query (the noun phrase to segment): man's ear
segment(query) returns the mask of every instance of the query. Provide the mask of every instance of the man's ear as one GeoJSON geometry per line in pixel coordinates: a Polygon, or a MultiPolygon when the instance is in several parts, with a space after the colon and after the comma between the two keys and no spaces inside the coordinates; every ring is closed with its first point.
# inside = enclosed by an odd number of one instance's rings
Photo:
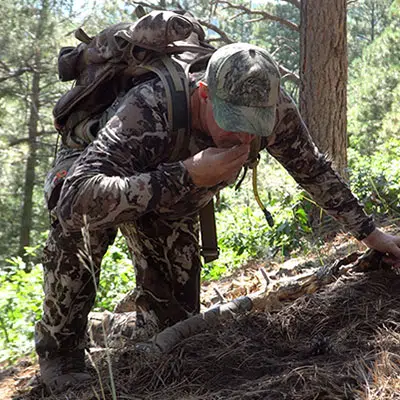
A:
{"type": "Polygon", "coordinates": [[[208,98],[208,87],[206,83],[202,81],[200,81],[199,84],[199,92],[200,98],[206,101],[208,98]]]}

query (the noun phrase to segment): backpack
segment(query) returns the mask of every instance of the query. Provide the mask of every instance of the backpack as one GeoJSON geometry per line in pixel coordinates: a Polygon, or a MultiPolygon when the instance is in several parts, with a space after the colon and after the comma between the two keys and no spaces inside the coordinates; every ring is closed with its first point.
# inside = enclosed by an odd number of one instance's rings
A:
{"type": "MultiPolygon", "coordinates": [[[[55,126],[61,135],[63,143],[70,148],[83,148],[95,138],[98,128],[97,122],[101,118],[101,114],[112,104],[121,91],[128,90],[137,82],[146,79],[149,75],[158,74],[166,89],[169,113],[168,118],[171,130],[179,133],[178,139],[182,135],[188,136],[189,122],[188,109],[189,105],[188,70],[200,70],[205,67],[209,58],[215,49],[205,42],[205,35],[201,26],[190,14],[170,11],[154,11],[141,17],[134,23],[118,23],[107,28],[94,37],[90,37],[80,28],[75,33],[75,37],[83,43],[75,47],[63,47],[60,51],[58,61],[59,77],[61,81],[75,81],[74,86],[58,100],[53,110],[55,126]]],[[[173,157],[179,155],[179,147],[173,157]]],[[[181,140],[182,145],[185,140],[181,140]]]]}

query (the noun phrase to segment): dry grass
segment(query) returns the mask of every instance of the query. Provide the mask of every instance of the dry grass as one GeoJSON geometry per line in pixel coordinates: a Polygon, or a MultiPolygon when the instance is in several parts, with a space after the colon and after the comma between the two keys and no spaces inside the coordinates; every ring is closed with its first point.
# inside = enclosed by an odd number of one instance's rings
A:
{"type": "MultiPolygon", "coordinates": [[[[138,353],[133,346],[126,345],[113,351],[112,358],[117,399],[166,400],[275,399],[380,399],[387,400],[400,398],[400,311],[400,277],[389,271],[375,271],[367,274],[355,274],[341,278],[318,293],[304,296],[275,313],[251,313],[217,326],[211,330],[187,339],[168,354],[160,355],[138,353]]],[[[92,399],[103,398],[99,385],[95,383],[93,388],[65,393],[56,399],[92,399]]],[[[104,398],[111,399],[106,357],[99,357],[96,362],[102,374],[105,393],[104,398]]],[[[39,385],[28,394],[18,397],[22,400],[46,399],[39,385]]]]}

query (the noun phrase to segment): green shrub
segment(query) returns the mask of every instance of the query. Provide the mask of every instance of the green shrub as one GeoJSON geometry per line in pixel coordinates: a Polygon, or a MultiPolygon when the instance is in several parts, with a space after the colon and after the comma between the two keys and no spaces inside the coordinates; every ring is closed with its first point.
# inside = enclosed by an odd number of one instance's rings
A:
{"type": "Polygon", "coordinates": [[[203,279],[218,279],[223,274],[239,266],[252,259],[261,259],[279,254],[284,257],[288,256],[292,251],[307,247],[307,240],[312,232],[308,222],[307,207],[311,204],[304,199],[303,192],[298,191],[292,179],[275,161],[270,160],[261,165],[259,173],[258,186],[260,197],[272,215],[275,223],[273,227],[269,226],[262,211],[256,203],[252,189],[250,176],[246,178],[239,192],[232,188],[227,188],[222,193],[217,207],[217,224],[218,242],[220,249],[220,259],[203,266],[203,279]]]}
{"type": "Polygon", "coordinates": [[[358,153],[353,150],[349,151],[351,171],[350,178],[351,187],[355,193],[364,205],[367,212],[372,213],[379,217],[394,217],[398,218],[400,211],[400,156],[394,157],[392,153],[384,149],[388,146],[392,148],[396,145],[398,149],[400,144],[398,139],[392,139],[378,149],[371,158],[360,157],[358,153]]]}
{"type": "Polygon", "coordinates": [[[95,310],[107,310],[112,311],[117,302],[130,290],[135,287],[135,276],[134,269],[124,238],[119,235],[114,244],[110,246],[103,260],[102,264],[100,282],[95,306],[95,310]]]}
{"type": "Polygon", "coordinates": [[[40,264],[32,266],[30,272],[26,272],[27,267],[20,257],[8,260],[9,264],[6,270],[0,270],[0,286],[1,290],[0,303],[0,362],[5,360],[12,361],[22,354],[32,353],[33,349],[34,323],[40,318],[42,301],[42,269],[40,264]]]}

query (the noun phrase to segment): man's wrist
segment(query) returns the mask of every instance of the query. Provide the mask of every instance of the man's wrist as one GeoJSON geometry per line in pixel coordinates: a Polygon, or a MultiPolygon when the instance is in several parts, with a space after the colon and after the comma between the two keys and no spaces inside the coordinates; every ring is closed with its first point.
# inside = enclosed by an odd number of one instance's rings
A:
{"type": "Polygon", "coordinates": [[[372,218],[367,222],[367,223],[363,225],[362,230],[361,230],[358,232],[354,233],[354,237],[355,236],[357,240],[361,241],[365,240],[368,236],[376,230],[376,226],[372,218]]]}

